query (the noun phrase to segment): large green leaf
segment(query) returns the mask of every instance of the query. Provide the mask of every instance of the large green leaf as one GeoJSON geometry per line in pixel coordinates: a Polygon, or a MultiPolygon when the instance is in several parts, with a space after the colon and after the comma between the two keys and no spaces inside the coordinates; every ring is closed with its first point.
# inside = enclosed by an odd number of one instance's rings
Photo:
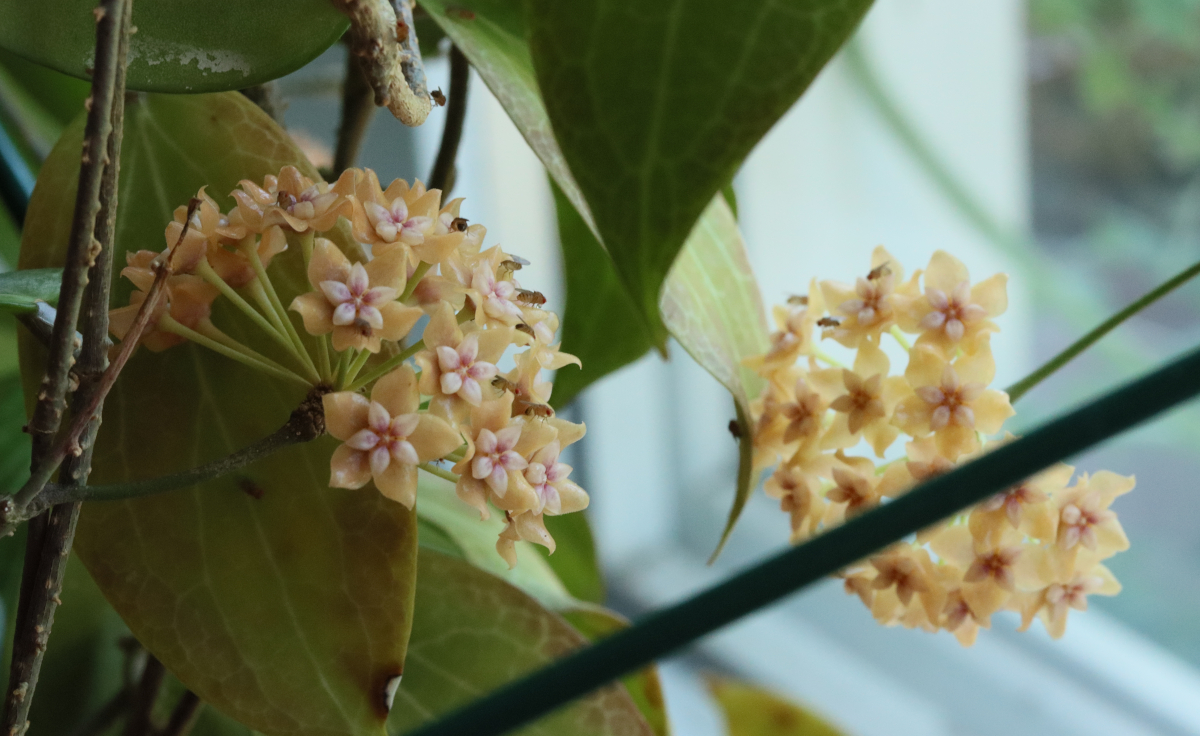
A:
{"type": "Polygon", "coordinates": [[[53,304],[57,304],[62,278],[62,268],[47,268],[15,271],[0,274],[0,310],[14,313],[31,312],[36,311],[36,304],[39,300],[53,304]]]}
{"type": "Polygon", "coordinates": [[[580,357],[584,367],[566,366],[556,373],[551,402],[556,407],[565,406],[582,390],[600,378],[638,359],[654,346],[633,301],[618,277],[611,258],[558,187],[554,187],[560,241],[563,255],[567,302],[564,316],[562,350],[580,357]]]}
{"type": "Polygon", "coordinates": [[[716,192],[729,181],[747,153],[796,100],[857,25],[871,0],[682,0],[648,2],[644,0],[531,0],[528,6],[531,54],[542,94],[560,148],[590,208],[601,237],[659,345],[667,336],[657,314],[661,284],[691,229],[716,192]]]}
{"type": "MultiPolygon", "coordinates": [[[[328,489],[329,459],[336,443],[328,437],[269,456],[236,474],[195,487],[137,500],[87,504],[82,516],[75,548],[106,596],[141,641],[199,696],[252,728],[273,736],[382,734],[386,683],[401,671],[410,627],[417,544],[415,515],[370,489],[351,491],[328,489]],[[262,492],[257,499],[241,489],[250,484],[262,492]]],[[[187,343],[157,354],[141,349],[129,363],[108,400],[96,448],[92,478],[99,483],[160,476],[219,458],[275,431],[303,398],[303,392],[187,343]]],[[[282,130],[239,93],[190,96],[142,96],[127,108],[117,232],[119,268],[125,249],[163,248],[165,222],[203,185],[227,207],[233,202],[226,195],[242,177],[256,179],[289,163],[316,175],[282,130]]],[[[61,264],[69,227],[81,141],[81,121],[75,121],[43,167],[28,214],[20,265],[26,269],[61,264]]],[[[212,319],[231,336],[280,361],[284,357],[224,301],[217,302],[212,319]]],[[[306,287],[301,254],[293,249],[272,261],[272,276],[285,304],[306,287]]],[[[22,340],[22,365],[27,391],[39,375],[41,346],[22,340]]],[[[119,282],[116,303],[124,303],[131,285],[119,282]]],[[[342,245],[353,254],[357,246],[343,238],[342,245]]]]}
{"type": "Polygon", "coordinates": [[[535,553],[531,542],[516,542],[519,563],[511,570],[494,546],[504,526],[502,515],[494,512],[488,520],[481,520],[477,511],[458,499],[452,483],[443,479],[423,474],[419,482],[420,492],[417,511],[422,522],[433,525],[448,537],[462,553],[462,557],[476,567],[486,571],[521,589],[553,610],[561,611],[584,605],[573,598],[543,557],[535,553]]]}
{"type": "MultiPolygon", "coordinates": [[[[413,629],[404,678],[397,693],[389,723],[389,732],[400,735],[583,645],[587,640],[556,614],[544,608],[533,597],[464,561],[422,548],[413,629]]],[[[621,686],[608,686],[547,716],[516,733],[528,735],[581,736],[652,736],[652,732],[627,692],[621,686]]]]}
{"type": "Polygon", "coordinates": [[[422,0],[421,7],[429,13],[455,45],[460,48],[508,114],[531,148],[547,168],[548,173],[594,231],[587,204],[558,148],[535,77],[526,37],[527,33],[522,0],[422,0]]]}
{"type": "Polygon", "coordinates": [[[729,736],[842,736],[843,732],[833,727],[811,711],[754,685],[724,678],[712,678],[709,683],[709,688],[725,715],[729,736]]]}
{"type": "MultiPolygon", "coordinates": [[[[334,44],[349,24],[328,0],[153,0],[133,3],[133,24],[138,30],[131,40],[127,84],[131,90],[194,92],[240,89],[274,79],[296,70],[334,44]]],[[[94,53],[96,0],[0,0],[0,46],[28,59],[77,77],[86,78],[94,53]]]]}
{"type": "Polygon", "coordinates": [[[556,550],[552,553],[538,544],[533,548],[542,555],[572,596],[582,601],[599,604],[603,603],[606,597],[606,587],[599,565],[594,539],[586,513],[573,513],[559,516],[544,516],[544,524],[556,541],[556,550]]]}
{"type": "Polygon", "coordinates": [[[763,387],[763,379],[742,364],[745,358],[766,352],[769,342],[767,323],[762,300],[734,214],[725,196],[717,193],[688,238],[669,274],[663,289],[660,307],[664,322],[672,335],[688,353],[733,395],[739,432],[739,467],[733,507],[713,559],[720,552],[757,481],[752,466],[752,441],[750,401],[758,396],[763,387]]]}

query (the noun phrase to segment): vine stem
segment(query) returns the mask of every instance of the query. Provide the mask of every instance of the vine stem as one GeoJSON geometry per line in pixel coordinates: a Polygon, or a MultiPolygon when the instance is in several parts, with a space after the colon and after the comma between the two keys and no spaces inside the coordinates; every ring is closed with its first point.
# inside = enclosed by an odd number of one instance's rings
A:
{"type": "MultiPolygon", "coordinates": [[[[67,455],[86,448],[80,441],[81,436],[93,421],[106,395],[111,389],[124,366],[137,347],[155,312],[164,290],[166,278],[171,272],[170,263],[176,249],[187,233],[192,216],[201,203],[194,197],[189,204],[187,218],[175,244],[152,263],[155,278],[114,360],[103,372],[95,391],[91,392],[85,407],[73,406],[73,422],[65,436],[50,448],[43,450],[40,459],[35,453],[35,463],[30,478],[17,493],[0,508],[0,533],[9,529],[7,520],[14,510],[25,508],[37,496],[67,455]]],[[[104,305],[105,332],[107,332],[107,300],[104,305]]],[[[111,197],[116,200],[115,182],[111,197]]],[[[56,325],[62,314],[60,296],[60,307],[56,325]]]]}
{"type": "Polygon", "coordinates": [[[422,463],[418,465],[419,469],[443,479],[456,483],[460,480],[459,476],[451,472],[442,469],[430,463],[422,463]]]}
{"type": "Polygon", "coordinates": [[[428,180],[428,188],[442,190],[443,202],[454,185],[455,162],[464,127],[470,76],[470,64],[460,49],[452,44],[450,51],[450,82],[446,118],[438,153],[428,180]]]}
{"type": "MultiPolygon", "coordinates": [[[[80,383],[70,405],[76,421],[66,440],[81,450],[63,463],[63,476],[67,484],[86,485],[105,387],[109,303],[124,113],[125,74],[133,0],[102,0],[94,12],[96,31],[94,66],[75,205],[65,261],[63,281],[44,374],[30,427],[34,442],[31,469],[58,466],[63,457],[53,460],[54,438],[60,426],[74,357],[76,328],[84,308],[83,337],[76,372],[80,383]]],[[[73,503],[54,507],[29,526],[8,683],[0,732],[8,736],[23,736],[30,726],[28,720],[56,610],[80,508],[73,503]]],[[[13,499],[5,499],[0,518],[12,508],[13,499]]],[[[38,486],[23,502],[42,490],[38,486]]]]}
{"type": "Polygon", "coordinates": [[[333,172],[334,178],[354,165],[375,111],[374,96],[359,57],[348,53],[342,91],[341,118],[337,136],[336,147],[333,162],[333,172]]]}
{"type": "Polygon", "coordinates": [[[1197,262],[1156,287],[1087,333],[1026,377],[1006,389],[1010,400],[1013,404],[1039,383],[1057,371],[1131,317],[1200,274],[1200,262],[1197,262]]]}
{"type": "Polygon", "coordinates": [[[407,349],[386,361],[373,371],[364,377],[356,381],[353,380],[358,371],[352,368],[348,378],[354,383],[345,390],[357,391],[386,374],[401,364],[410,357],[425,348],[423,340],[419,340],[407,349]]]}
{"type": "Polygon", "coordinates": [[[107,501],[141,497],[189,487],[231,473],[290,446],[315,440],[324,434],[325,426],[322,398],[328,389],[314,388],[302,404],[293,411],[286,423],[272,434],[223,458],[179,473],[146,480],[104,485],[73,486],[49,483],[35,502],[33,512],[54,504],[87,501],[107,501]]]}

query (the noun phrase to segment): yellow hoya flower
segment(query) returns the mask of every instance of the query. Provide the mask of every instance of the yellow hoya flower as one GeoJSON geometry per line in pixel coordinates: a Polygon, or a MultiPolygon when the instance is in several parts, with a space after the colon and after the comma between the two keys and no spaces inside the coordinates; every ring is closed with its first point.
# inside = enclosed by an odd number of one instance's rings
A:
{"type": "Polygon", "coordinates": [[[1065,551],[1076,550],[1080,547],[1088,549],[1103,559],[1129,548],[1129,542],[1115,514],[1108,508],[1117,497],[1132,490],[1135,484],[1134,478],[1120,476],[1109,471],[1101,471],[1091,476],[1083,475],[1075,486],[1055,496],[1059,511],[1057,535],[1057,545],[1065,551]]]}
{"type": "Polygon", "coordinates": [[[351,348],[378,353],[383,339],[396,341],[404,338],[422,315],[420,308],[407,306],[395,300],[405,286],[408,255],[401,250],[393,251],[370,260],[365,266],[360,263],[351,264],[344,254],[329,240],[321,238],[316,240],[308,270],[308,277],[314,291],[296,297],[289,308],[300,314],[307,332],[313,335],[332,334],[334,350],[341,351],[351,348]]]}
{"type": "Polygon", "coordinates": [[[369,400],[357,392],[343,391],[326,394],[323,398],[327,432],[344,443],[334,452],[331,462],[330,487],[356,489],[372,480],[383,495],[410,508],[414,506],[417,489],[417,465],[441,458],[462,445],[462,438],[446,421],[429,413],[419,412],[420,397],[415,374],[411,366],[403,365],[376,381],[369,400]]]}
{"type": "Polygon", "coordinates": [[[795,298],[801,303],[787,306],[776,306],[773,310],[773,316],[779,329],[770,335],[770,348],[766,354],[745,358],[743,364],[770,379],[778,370],[788,370],[800,356],[811,352],[814,346],[813,334],[816,324],[825,313],[825,303],[817,281],[812,279],[807,296],[795,298]]]}
{"type": "Polygon", "coordinates": [[[298,233],[327,231],[335,226],[340,216],[350,216],[351,202],[341,193],[332,190],[325,181],[316,182],[302,175],[296,167],[284,166],[278,177],[267,175],[262,186],[246,179],[240,182],[241,189],[231,193],[237,201],[237,212],[240,222],[253,232],[261,232],[275,224],[298,233]]]}
{"type": "Polygon", "coordinates": [[[861,346],[866,340],[878,343],[881,333],[896,323],[896,309],[918,295],[917,274],[908,282],[903,281],[903,267],[882,247],[877,247],[872,254],[871,269],[865,277],[859,277],[853,287],[834,281],[822,281],[820,287],[825,303],[831,305],[838,315],[837,323],[825,333],[841,344],[853,348],[861,346]]]}
{"type": "Polygon", "coordinates": [[[933,432],[940,453],[951,462],[979,447],[977,432],[993,434],[999,431],[1005,420],[1014,414],[1006,394],[986,388],[994,376],[994,362],[988,349],[981,349],[974,354],[963,355],[951,362],[940,347],[930,344],[913,346],[905,376],[914,393],[896,406],[896,422],[905,433],[918,438],[933,432]]]}
{"type": "Polygon", "coordinates": [[[925,293],[910,299],[897,317],[900,328],[906,332],[922,334],[917,343],[930,343],[947,351],[958,347],[970,354],[984,345],[979,338],[999,329],[991,319],[1003,313],[1007,309],[1006,274],[997,274],[971,287],[968,269],[960,260],[940,250],[934,253],[924,274],[925,293]]]}
{"type": "Polygon", "coordinates": [[[421,370],[420,385],[423,394],[432,397],[431,401],[439,407],[438,411],[456,423],[465,422],[472,406],[479,406],[483,399],[492,395],[490,383],[498,373],[495,363],[499,360],[512,340],[512,328],[503,327],[481,330],[472,321],[460,326],[450,305],[444,303],[431,315],[423,336],[425,349],[416,354],[415,361],[421,370]]]}

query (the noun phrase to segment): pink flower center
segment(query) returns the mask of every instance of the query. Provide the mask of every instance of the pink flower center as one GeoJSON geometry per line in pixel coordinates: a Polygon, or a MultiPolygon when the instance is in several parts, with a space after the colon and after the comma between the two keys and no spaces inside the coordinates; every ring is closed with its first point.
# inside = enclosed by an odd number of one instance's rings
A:
{"type": "Polygon", "coordinates": [[[475,454],[471,464],[472,477],[478,480],[484,480],[496,495],[503,498],[506,493],[508,484],[508,473],[523,470],[528,466],[528,462],[513,449],[520,437],[522,427],[510,426],[495,432],[485,429],[481,429],[476,439],[475,454]]]}
{"type": "Polygon", "coordinates": [[[442,393],[446,395],[456,395],[473,405],[478,406],[482,400],[482,390],[480,382],[490,379],[498,374],[498,369],[494,364],[478,360],[478,333],[469,333],[455,349],[445,345],[437,347],[436,352],[441,375],[439,380],[442,393]]]}
{"type": "Polygon", "coordinates": [[[368,453],[372,473],[378,475],[386,471],[392,460],[407,465],[417,465],[420,461],[415,449],[408,439],[418,427],[420,418],[417,413],[405,414],[392,418],[387,409],[377,402],[371,402],[368,414],[368,426],[354,434],[346,443],[353,449],[368,453]]]}
{"type": "Polygon", "coordinates": [[[396,290],[388,287],[370,287],[368,274],[361,263],[355,263],[345,282],[334,280],[322,281],[319,285],[327,300],[334,308],[332,319],[333,324],[339,326],[353,325],[357,327],[378,330],[383,328],[383,316],[379,306],[395,300],[398,294],[396,290]]]}
{"type": "Polygon", "coordinates": [[[965,281],[959,284],[949,296],[944,292],[935,288],[926,288],[926,297],[933,310],[922,319],[920,327],[925,330],[943,330],[946,337],[955,342],[962,339],[968,326],[986,316],[986,310],[981,306],[970,302],[970,285],[965,281]]]}
{"type": "Polygon", "coordinates": [[[932,408],[929,427],[936,432],[952,423],[971,430],[975,425],[974,413],[969,404],[979,397],[985,389],[985,385],[978,383],[961,384],[951,365],[945,367],[940,387],[926,386],[915,388],[915,393],[932,408]]]}

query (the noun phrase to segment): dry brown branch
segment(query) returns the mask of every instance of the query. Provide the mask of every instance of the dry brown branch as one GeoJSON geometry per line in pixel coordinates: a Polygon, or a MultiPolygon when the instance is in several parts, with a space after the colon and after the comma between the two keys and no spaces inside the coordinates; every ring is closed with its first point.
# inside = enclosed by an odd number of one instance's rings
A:
{"type": "Polygon", "coordinates": [[[424,123],[432,107],[412,16],[412,1],[406,0],[333,0],[336,6],[350,18],[350,53],[359,59],[368,82],[374,91],[376,105],[385,106],[404,124],[414,127],[424,123]]]}
{"type": "Polygon", "coordinates": [[[455,164],[459,145],[461,141],[465,119],[470,73],[470,65],[466,57],[457,46],[452,46],[450,52],[450,85],[446,119],[438,154],[428,181],[429,188],[442,190],[442,197],[445,202],[454,184],[455,164]]]}

